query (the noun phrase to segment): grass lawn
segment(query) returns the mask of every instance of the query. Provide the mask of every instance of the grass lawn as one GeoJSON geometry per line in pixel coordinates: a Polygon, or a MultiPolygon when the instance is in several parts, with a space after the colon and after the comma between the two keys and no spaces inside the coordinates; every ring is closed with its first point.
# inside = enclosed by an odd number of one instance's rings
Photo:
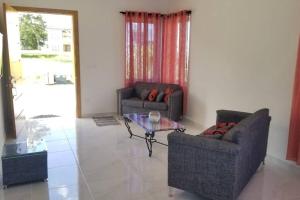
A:
{"type": "Polygon", "coordinates": [[[61,62],[70,63],[72,62],[72,58],[69,56],[60,55],[54,54],[36,54],[28,53],[24,53],[20,56],[23,58],[28,59],[32,58],[30,59],[45,59],[53,61],[61,62]]]}

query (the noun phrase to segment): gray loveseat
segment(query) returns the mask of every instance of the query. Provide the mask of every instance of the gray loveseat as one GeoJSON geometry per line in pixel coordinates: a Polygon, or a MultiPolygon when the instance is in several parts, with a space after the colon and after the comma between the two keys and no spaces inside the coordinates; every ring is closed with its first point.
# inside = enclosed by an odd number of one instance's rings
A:
{"type": "Polygon", "coordinates": [[[118,113],[122,115],[129,113],[147,113],[151,111],[160,111],[161,115],[170,119],[177,121],[182,118],[183,110],[183,92],[180,86],[175,84],[148,83],[146,82],[136,82],[132,87],[124,88],[117,90],[118,98],[118,113]],[[147,100],[141,100],[141,95],[142,91],[146,89],[150,90],[155,88],[159,91],[163,91],[167,88],[173,89],[174,91],[170,96],[167,103],[163,102],[157,102],[155,101],[151,102],[147,100]]]}
{"type": "Polygon", "coordinates": [[[195,136],[174,132],[168,135],[168,185],[177,188],[196,193],[205,199],[218,200],[235,200],[254,174],[260,165],[265,160],[267,146],[269,126],[271,118],[268,109],[261,109],[253,114],[234,111],[221,110],[217,111],[217,122],[237,122],[237,124],[224,135],[222,139],[215,139],[204,136],[195,136]]]}

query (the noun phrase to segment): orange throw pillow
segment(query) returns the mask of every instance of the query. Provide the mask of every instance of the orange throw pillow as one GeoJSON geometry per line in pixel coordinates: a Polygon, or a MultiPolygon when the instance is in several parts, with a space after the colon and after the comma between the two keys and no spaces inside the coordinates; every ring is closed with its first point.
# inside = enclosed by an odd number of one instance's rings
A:
{"type": "Polygon", "coordinates": [[[170,96],[173,92],[173,89],[169,88],[166,88],[165,91],[164,102],[167,103],[170,96]]]}
{"type": "Polygon", "coordinates": [[[152,89],[150,92],[149,97],[148,95],[148,100],[152,102],[153,101],[155,100],[158,94],[158,90],[156,89],[152,89]]]}

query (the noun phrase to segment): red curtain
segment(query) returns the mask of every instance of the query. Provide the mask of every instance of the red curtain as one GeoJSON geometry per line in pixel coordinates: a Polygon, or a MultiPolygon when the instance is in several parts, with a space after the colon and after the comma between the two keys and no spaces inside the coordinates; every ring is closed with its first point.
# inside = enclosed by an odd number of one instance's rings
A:
{"type": "Polygon", "coordinates": [[[294,91],[292,103],[292,107],[289,132],[289,137],[287,155],[287,160],[297,161],[296,162],[299,166],[300,164],[300,41],[299,39],[298,56],[295,77],[294,87],[294,91]]]}
{"type": "Polygon", "coordinates": [[[161,51],[162,19],[161,14],[154,13],[134,12],[125,12],[126,47],[126,51],[125,56],[126,56],[125,71],[125,86],[129,86],[137,81],[156,82],[161,82],[161,51]]]}
{"type": "Polygon", "coordinates": [[[164,20],[163,33],[163,41],[162,72],[162,82],[167,83],[173,83],[178,84],[182,87],[184,94],[184,114],[187,108],[188,85],[188,76],[189,54],[189,41],[190,19],[190,14],[186,11],[180,11],[182,12],[172,14],[165,16],[164,20]]]}

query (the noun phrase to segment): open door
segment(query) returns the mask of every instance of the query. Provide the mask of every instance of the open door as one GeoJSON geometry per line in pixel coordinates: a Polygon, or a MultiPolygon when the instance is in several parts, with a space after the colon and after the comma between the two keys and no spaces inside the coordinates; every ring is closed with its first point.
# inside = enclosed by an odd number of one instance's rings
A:
{"type": "Polygon", "coordinates": [[[21,130],[23,126],[22,111],[23,113],[22,104],[22,76],[21,51],[20,39],[19,26],[19,21],[18,12],[12,7],[4,3],[3,5],[5,25],[4,34],[4,58],[7,60],[4,63],[4,84],[5,96],[4,101],[6,109],[5,111],[6,115],[6,131],[9,136],[15,138],[21,130]]]}

